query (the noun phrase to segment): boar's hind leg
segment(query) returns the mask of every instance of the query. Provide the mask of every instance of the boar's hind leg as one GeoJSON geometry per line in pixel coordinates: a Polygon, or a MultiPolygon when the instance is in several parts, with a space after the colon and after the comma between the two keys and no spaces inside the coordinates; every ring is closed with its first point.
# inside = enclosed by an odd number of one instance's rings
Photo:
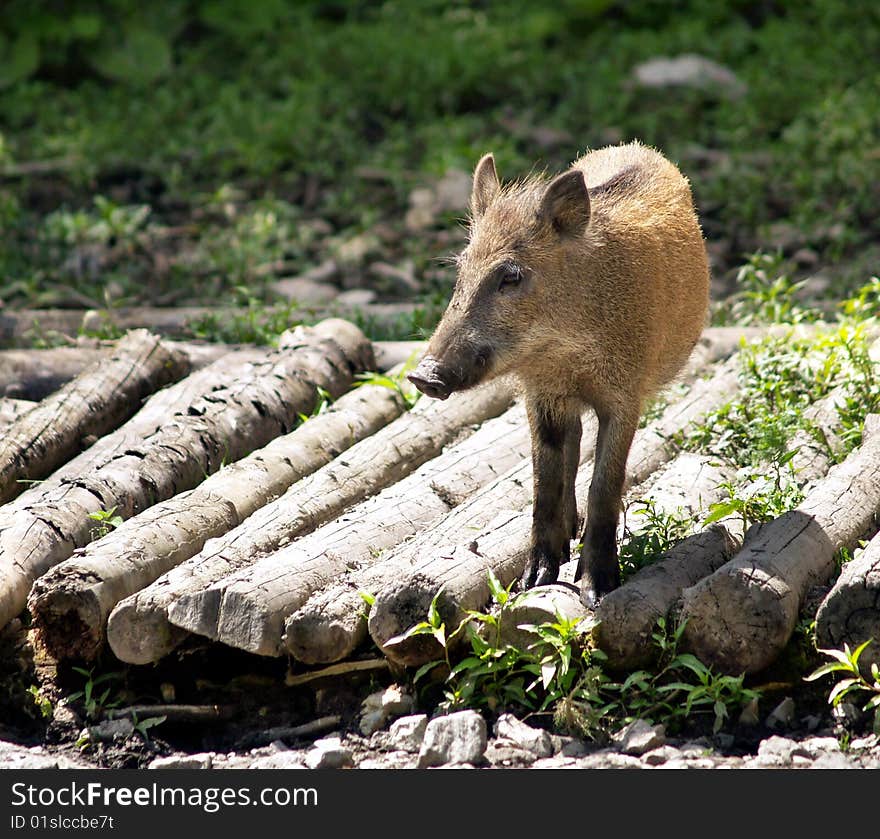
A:
{"type": "Polygon", "coordinates": [[[618,564],[616,539],[622,492],[625,479],[627,458],[639,418],[625,413],[602,413],[598,415],[599,425],[593,476],[588,498],[587,517],[577,574],[581,581],[581,598],[586,605],[594,607],[600,598],[620,585],[620,573],[618,564]]]}
{"type": "Polygon", "coordinates": [[[577,413],[558,403],[552,405],[529,399],[528,407],[532,444],[534,499],[530,552],[521,580],[522,590],[557,580],[560,563],[568,560],[570,534],[576,523],[576,509],[574,495],[574,478],[577,467],[582,421],[577,413]]]}

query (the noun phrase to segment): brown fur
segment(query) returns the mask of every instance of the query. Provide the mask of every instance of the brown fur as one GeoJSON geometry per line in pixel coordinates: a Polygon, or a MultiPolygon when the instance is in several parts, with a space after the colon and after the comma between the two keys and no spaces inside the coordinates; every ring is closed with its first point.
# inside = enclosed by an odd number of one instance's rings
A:
{"type": "Polygon", "coordinates": [[[594,599],[617,585],[616,547],[611,529],[616,530],[626,455],[646,399],[677,374],[698,339],[707,314],[709,278],[707,258],[687,179],[660,153],[636,142],[589,152],[558,178],[536,177],[501,188],[491,156],[484,157],[475,171],[469,243],[459,258],[459,277],[448,308],[430,341],[426,356],[412,380],[430,395],[444,396],[496,375],[512,373],[522,382],[532,426],[536,500],[532,559],[523,580],[525,586],[548,581],[567,554],[567,541],[573,518],[573,449],[580,436],[579,415],[591,405],[600,419],[600,434],[581,565],[587,599],[594,599]]]}

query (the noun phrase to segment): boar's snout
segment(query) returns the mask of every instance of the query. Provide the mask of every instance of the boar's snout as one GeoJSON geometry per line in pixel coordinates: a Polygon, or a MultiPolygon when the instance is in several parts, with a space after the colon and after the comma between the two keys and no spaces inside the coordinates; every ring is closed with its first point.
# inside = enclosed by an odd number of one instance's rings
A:
{"type": "Polygon", "coordinates": [[[425,356],[414,370],[407,375],[407,379],[420,391],[431,398],[446,399],[452,391],[453,387],[442,373],[439,361],[434,356],[425,356]]]}

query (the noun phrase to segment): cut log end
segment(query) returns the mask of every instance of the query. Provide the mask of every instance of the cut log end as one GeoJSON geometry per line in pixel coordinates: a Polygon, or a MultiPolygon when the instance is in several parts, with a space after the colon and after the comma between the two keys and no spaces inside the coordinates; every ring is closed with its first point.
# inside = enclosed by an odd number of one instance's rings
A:
{"type": "Polygon", "coordinates": [[[176,648],[190,634],[185,631],[169,623],[163,613],[153,614],[140,612],[135,605],[136,596],[120,602],[109,616],[107,632],[109,645],[114,655],[120,660],[130,664],[142,665],[156,662],[176,648]]]}
{"type": "Polygon", "coordinates": [[[340,594],[328,603],[322,603],[323,608],[317,609],[309,602],[306,607],[293,614],[286,622],[283,641],[287,652],[299,661],[310,665],[337,662],[347,657],[365,640],[368,634],[366,612],[368,607],[357,592],[346,592],[340,594]]]}
{"type": "Polygon", "coordinates": [[[33,617],[33,626],[35,634],[35,643],[56,660],[81,659],[93,661],[104,644],[103,626],[100,620],[100,606],[94,598],[83,597],[80,592],[70,593],[62,588],[54,588],[47,597],[37,584],[32,592],[28,605],[33,617]]]}
{"type": "MultiPolygon", "coordinates": [[[[431,604],[440,586],[432,580],[414,577],[404,581],[403,587],[390,586],[378,596],[370,615],[368,626],[370,634],[388,658],[397,664],[404,666],[416,666],[443,656],[443,648],[432,635],[413,635],[406,638],[401,638],[392,644],[388,642],[403,635],[412,627],[426,620],[431,604]],[[384,602],[393,603],[393,608],[386,608],[384,602]]],[[[445,600],[442,591],[437,600],[438,611],[444,620],[459,613],[457,607],[445,600]]],[[[458,626],[446,626],[447,638],[458,626]]]]}

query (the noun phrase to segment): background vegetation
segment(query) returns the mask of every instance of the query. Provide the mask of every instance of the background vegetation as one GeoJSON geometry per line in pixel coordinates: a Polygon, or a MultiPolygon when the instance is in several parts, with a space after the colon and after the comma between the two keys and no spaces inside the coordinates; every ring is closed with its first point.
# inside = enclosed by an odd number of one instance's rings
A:
{"type": "Polygon", "coordinates": [[[456,212],[440,213],[434,224],[414,233],[403,224],[411,192],[453,170],[470,171],[481,152],[495,150],[503,177],[516,177],[535,167],[560,168],[588,148],[637,137],[666,151],[691,176],[715,267],[716,298],[733,289],[734,269],[756,249],[781,250],[796,272],[818,275],[802,294],[837,297],[864,282],[876,257],[880,192],[880,9],[875,2],[838,0],[698,2],[694,0],[583,0],[467,2],[388,0],[167,0],[147,4],[126,0],[8,0],[0,27],[0,301],[7,306],[88,306],[266,301],[274,298],[273,281],[340,255],[346,287],[371,286],[383,298],[408,296],[441,304],[452,282],[451,269],[437,262],[461,244],[456,212]],[[637,86],[632,69],[648,59],[696,52],[733,70],[741,86],[696,85],[658,89],[637,86]],[[403,289],[368,271],[369,261],[405,263],[412,281],[403,289]]]}

